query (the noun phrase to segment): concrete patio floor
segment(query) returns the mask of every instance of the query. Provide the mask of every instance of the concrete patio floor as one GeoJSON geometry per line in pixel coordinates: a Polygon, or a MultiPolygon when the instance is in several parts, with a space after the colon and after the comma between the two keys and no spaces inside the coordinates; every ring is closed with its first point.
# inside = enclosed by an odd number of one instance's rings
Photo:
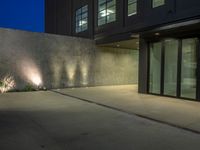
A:
{"type": "MultiPolygon", "coordinates": [[[[131,86],[118,86],[114,87],[106,87],[84,88],[59,90],[59,92],[65,93],[96,101],[97,103],[93,103],[89,102],[50,91],[44,92],[10,93],[0,95],[0,150],[54,150],[140,150],[199,150],[200,146],[200,134],[199,134],[146,119],[124,112],[107,107],[106,106],[109,105],[125,109],[129,111],[135,108],[135,111],[139,112],[142,110],[146,112],[151,112],[150,104],[147,104],[146,101],[153,101],[159,101],[160,97],[155,97],[155,99],[151,99],[152,96],[141,95],[134,93],[135,89],[131,86]],[[100,102],[106,104],[104,107],[104,105],[99,105],[100,102]],[[144,108],[136,108],[137,105],[144,108]],[[125,105],[126,102],[130,104],[125,105]]],[[[166,99],[167,104],[171,102],[179,107],[183,107],[183,109],[197,107],[198,103],[166,99]],[[187,108],[185,105],[188,103],[187,108]]],[[[161,106],[154,106],[156,111],[152,111],[152,114],[162,113],[164,106],[164,102],[160,102],[161,106]]],[[[187,114],[181,117],[183,121],[187,114]]],[[[185,110],[186,114],[190,110],[185,110]]],[[[197,112],[193,118],[198,115],[197,112]]]]}
{"type": "Polygon", "coordinates": [[[55,90],[58,92],[69,95],[69,96],[73,96],[81,98],[98,103],[98,104],[102,104],[116,108],[131,114],[135,114],[169,124],[182,128],[194,131],[200,133],[200,102],[191,101],[187,100],[173,98],[157,96],[152,95],[140,94],[137,91],[137,85],[124,85],[120,86],[104,86],[88,88],[83,88],[67,89],[55,90]]]}

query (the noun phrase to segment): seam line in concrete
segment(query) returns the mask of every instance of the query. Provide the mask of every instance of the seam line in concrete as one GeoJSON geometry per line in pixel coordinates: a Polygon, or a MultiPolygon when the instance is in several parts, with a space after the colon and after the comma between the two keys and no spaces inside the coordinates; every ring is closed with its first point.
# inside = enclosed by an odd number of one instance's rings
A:
{"type": "Polygon", "coordinates": [[[107,105],[101,103],[95,102],[94,101],[79,97],[67,94],[53,90],[49,90],[52,92],[65,96],[69,97],[82,101],[93,104],[103,107],[117,111],[123,113],[133,116],[133,115],[138,117],[152,121],[163,124],[173,127],[187,131],[197,134],[200,134],[200,131],[192,129],[185,127],[181,127],[183,126],[178,125],[168,122],[160,120],[150,117],[135,113],[127,111],[122,109],[107,105]]]}

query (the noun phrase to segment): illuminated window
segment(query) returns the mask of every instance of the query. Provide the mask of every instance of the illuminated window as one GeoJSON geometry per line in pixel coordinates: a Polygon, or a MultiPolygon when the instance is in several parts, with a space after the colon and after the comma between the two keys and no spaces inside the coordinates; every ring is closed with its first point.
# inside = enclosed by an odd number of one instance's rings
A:
{"type": "Polygon", "coordinates": [[[82,32],[88,29],[88,5],[87,5],[83,7],[82,7],[77,10],[76,11],[76,33],[82,32]]]}
{"type": "Polygon", "coordinates": [[[131,16],[137,14],[137,0],[128,0],[128,16],[131,16]]]}
{"type": "Polygon", "coordinates": [[[116,21],[116,0],[98,0],[98,26],[99,26],[112,22],[116,21]]]}
{"type": "Polygon", "coordinates": [[[152,2],[152,6],[153,8],[161,6],[165,4],[165,0],[153,0],[152,2]]]}

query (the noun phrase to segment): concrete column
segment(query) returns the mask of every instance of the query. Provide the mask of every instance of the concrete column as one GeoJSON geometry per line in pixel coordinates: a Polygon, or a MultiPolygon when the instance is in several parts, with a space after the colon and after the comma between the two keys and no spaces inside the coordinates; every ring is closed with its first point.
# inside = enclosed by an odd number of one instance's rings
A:
{"type": "Polygon", "coordinates": [[[139,75],[138,92],[141,93],[147,93],[148,89],[148,83],[147,85],[148,81],[148,45],[146,41],[142,38],[140,38],[139,54],[139,75]]]}

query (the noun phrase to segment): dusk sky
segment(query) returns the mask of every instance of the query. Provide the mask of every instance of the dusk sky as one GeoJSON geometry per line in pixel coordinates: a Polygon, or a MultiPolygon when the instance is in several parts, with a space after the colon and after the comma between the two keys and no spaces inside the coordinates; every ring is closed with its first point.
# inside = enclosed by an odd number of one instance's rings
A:
{"type": "Polygon", "coordinates": [[[37,32],[44,32],[44,0],[1,0],[0,9],[0,27],[11,28],[23,30],[25,30],[37,32]]]}

